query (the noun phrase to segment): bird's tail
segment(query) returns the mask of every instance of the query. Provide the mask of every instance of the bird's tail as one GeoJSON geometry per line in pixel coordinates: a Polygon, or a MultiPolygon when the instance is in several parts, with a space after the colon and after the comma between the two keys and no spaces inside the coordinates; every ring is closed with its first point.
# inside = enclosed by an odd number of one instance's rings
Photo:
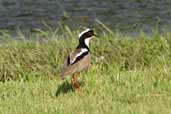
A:
{"type": "Polygon", "coordinates": [[[64,74],[65,73],[61,72],[59,74],[61,80],[64,80],[65,78],[64,74]]]}

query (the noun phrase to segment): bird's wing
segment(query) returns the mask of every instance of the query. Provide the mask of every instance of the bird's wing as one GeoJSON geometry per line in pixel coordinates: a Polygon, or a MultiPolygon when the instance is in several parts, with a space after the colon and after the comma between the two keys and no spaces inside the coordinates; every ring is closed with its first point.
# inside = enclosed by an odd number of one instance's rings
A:
{"type": "Polygon", "coordinates": [[[77,65],[76,63],[80,60],[84,58],[88,53],[88,50],[86,49],[77,49],[73,51],[72,51],[69,55],[67,59],[66,59],[62,68],[61,74],[61,78],[62,77],[67,74],[70,74],[73,70],[74,72],[74,70],[77,65]]]}
{"type": "Polygon", "coordinates": [[[81,48],[77,49],[70,53],[69,57],[68,55],[67,63],[68,65],[72,65],[81,59],[86,55],[88,54],[88,50],[83,48],[84,49],[79,49],[81,48]]]}
{"type": "Polygon", "coordinates": [[[69,54],[62,67],[60,75],[63,76],[61,75],[65,75],[64,74],[72,64],[73,63],[75,63],[73,62],[77,59],[75,59],[77,55],[77,54],[81,52],[81,49],[77,49],[73,51],[69,54]]]}

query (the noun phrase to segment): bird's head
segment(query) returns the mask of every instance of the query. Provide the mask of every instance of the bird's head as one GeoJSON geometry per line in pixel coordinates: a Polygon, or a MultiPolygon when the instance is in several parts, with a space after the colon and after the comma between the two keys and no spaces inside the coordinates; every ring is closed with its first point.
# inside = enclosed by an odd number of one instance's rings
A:
{"type": "Polygon", "coordinates": [[[91,29],[88,28],[84,30],[79,34],[79,44],[83,45],[87,45],[85,46],[89,47],[89,41],[96,36],[94,33],[95,32],[91,29]]]}

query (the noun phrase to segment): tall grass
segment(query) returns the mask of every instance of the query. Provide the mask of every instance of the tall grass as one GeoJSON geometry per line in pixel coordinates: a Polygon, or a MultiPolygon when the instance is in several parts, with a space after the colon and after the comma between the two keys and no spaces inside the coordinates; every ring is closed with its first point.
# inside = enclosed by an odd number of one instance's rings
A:
{"type": "MultiPolygon", "coordinates": [[[[0,81],[9,80],[22,80],[20,79],[28,80],[31,78],[42,76],[43,75],[51,78],[55,76],[58,77],[58,72],[62,63],[70,51],[75,48],[78,43],[78,39],[77,37],[78,31],[73,32],[67,27],[65,27],[65,34],[58,35],[57,30],[53,32],[38,30],[39,31],[35,37],[36,41],[27,41],[26,39],[27,37],[20,33],[19,35],[23,39],[18,41],[16,40],[7,40],[8,42],[4,44],[1,44],[0,49],[0,81]]],[[[151,37],[143,33],[136,38],[132,38],[129,36],[124,36],[117,33],[108,34],[100,34],[100,37],[91,42],[91,48],[93,59],[93,64],[100,65],[104,69],[108,70],[114,68],[120,70],[118,71],[127,70],[139,69],[141,70],[155,66],[160,69],[161,67],[167,73],[169,72],[169,68],[171,64],[171,39],[170,41],[171,33],[164,33],[162,34],[156,33],[151,37]]],[[[0,38],[6,39],[7,35],[6,34],[0,38]]],[[[7,37],[12,37],[11,35],[7,37]]]]}

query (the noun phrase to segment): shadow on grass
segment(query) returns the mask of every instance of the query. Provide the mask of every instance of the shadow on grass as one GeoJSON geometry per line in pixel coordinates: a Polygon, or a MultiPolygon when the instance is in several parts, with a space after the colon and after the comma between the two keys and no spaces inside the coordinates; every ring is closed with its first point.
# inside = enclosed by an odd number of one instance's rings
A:
{"type": "MultiPolygon", "coordinates": [[[[75,90],[70,82],[66,81],[65,81],[60,85],[59,85],[55,95],[56,97],[60,95],[61,94],[66,94],[70,92],[75,92],[75,90]]],[[[79,82],[81,88],[84,84],[84,82],[79,82]]]]}
{"type": "Polygon", "coordinates": [[[73,87],[72,88],[72,84],[67,81],[64,82],[60,85],[59,85],[55,95],[58,96],[61,94],[67,94],[69,92],[74,92],[75,91],[73,87]]]}

